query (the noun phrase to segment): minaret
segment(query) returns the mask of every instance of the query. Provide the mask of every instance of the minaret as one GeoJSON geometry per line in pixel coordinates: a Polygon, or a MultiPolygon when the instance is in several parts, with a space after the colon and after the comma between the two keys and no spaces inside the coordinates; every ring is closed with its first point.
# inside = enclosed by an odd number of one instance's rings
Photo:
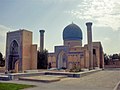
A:
{"type": "Polygon", "coordinates": [[[92,25],[92,22],[88,22],[86,23],[87,29],[87,34],[88,44],[89,58],[89,69],[93,69],[93,51],[92,38],[92,27],[91,29],[92,25]]]}
{"type": "Polygon", "coordinates": [[[40,33],[40,52],[43,52],[44,46],[44,34],[45,30],[41,30],[39,31],[40,33]]]}

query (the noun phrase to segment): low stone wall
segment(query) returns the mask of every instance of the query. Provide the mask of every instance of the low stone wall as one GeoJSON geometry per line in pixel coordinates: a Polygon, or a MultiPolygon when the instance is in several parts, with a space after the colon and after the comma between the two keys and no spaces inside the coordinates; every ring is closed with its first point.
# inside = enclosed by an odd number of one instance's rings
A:
{"type": "Polygon", "coordinates": [[[113,60],[109,61],[108,65],[105,65],[105,68],[120,68],[120,61],[119,60],[115,61],[111,61],[113,60]]]}
{"type": "Polygon", "coordinates": [[[12,79],[10,80],[18,79],[20,77],[25,77],[36,76],[43,75],[45,74],[40,72],[38,73],[15,73],[7,75],[12,79]]]}
{"type": "Polygon", "coordinates": [[[89,74],[97,72],[103,70],[101,69],[94,70],[96,69],[88,71],[80,72],[75,72],[77,73],[73,72],[60,72],[50,71],[46,71],[42,72],[44,71],[40,72],[32,72],[28,71],[28,73],[11,73],[5,74],[5,75],[1,77],[1,81],[3,77],[6,78],[5,81],[6,79],[10,80],[19,79],[21,77],[28,77],[35,76],[48,75],[59,76],[70,77],[75,78],[79,78],[83,76],[89,75],[89,74]],[[6,77],[7,75],[9,77],[6,77]],[[5,76],[5,77],[4,77],[4,76],[5,76]]]}
{"type": "Polygon", "coordinates": [[[25,70],[24,73],[33,73],[40,72],[38,70],[25,70]]]}

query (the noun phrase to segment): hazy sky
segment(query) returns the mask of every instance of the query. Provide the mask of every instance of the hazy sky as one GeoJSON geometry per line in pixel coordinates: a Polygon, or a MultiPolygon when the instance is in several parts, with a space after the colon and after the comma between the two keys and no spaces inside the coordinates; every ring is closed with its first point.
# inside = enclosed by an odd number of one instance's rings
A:
{"type": "Polygon", "coordinates": [[[33,32],[33,43],[38,45],[39,48],[39,30],[44,28],[45,32],[45,48],[49,50],[49,52],[54,51],[54,46],[57,45],[61,45],[63,44],[62,33],[64,28],[68,25],[72,23],[72,21],[76,24],[82,29],[83,35],[83,44],[87,44],[86,27],[85,23],[89,21],[93,21],[93,41],[101,41],[102,44],[105,52],[108,54],[116,53],[120,53],[120,0],[0,0],[0,52],[4,53],[5,55],[6,39],[6,32],[21,29],[25,29],[29,30],[33,32]]]}

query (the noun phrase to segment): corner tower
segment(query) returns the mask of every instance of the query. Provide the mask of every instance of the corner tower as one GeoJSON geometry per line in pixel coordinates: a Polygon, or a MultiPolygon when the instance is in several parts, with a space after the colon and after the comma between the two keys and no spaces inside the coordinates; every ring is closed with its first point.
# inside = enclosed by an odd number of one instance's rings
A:
{"type": "Polygon", "coordinates": [[[86,23],[87,29],[87,34],[88,44],[89,58],[89,69],[93,69],[94,65],[93,64],[93,51],[92,38],[92,22],[88,22],[86,23]]]}
{"type": "Polygon", "coordinates": [[[64,45],[67,46],[73,47],[76,46],[82,46],[82,41],[83,35],[82,37],[82,32],[79,26],[73,23],[71,24],[70,24],[64,28],[63,35],[64,45]]]}

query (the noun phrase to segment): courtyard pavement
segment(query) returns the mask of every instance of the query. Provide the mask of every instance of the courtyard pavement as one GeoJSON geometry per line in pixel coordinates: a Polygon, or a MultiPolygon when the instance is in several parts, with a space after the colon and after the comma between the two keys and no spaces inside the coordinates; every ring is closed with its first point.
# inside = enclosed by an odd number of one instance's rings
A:
{"type": "MultiPolygon", "coordinates": [[[[7,81],[7,82],[15,83],[19,83],[26,84],[36,85],[37,87],[25,89],[23,90],[113,90],[117,84],[120,80],[120,70],[111,69],[113,70],[108,69],[110,70],[105,70],[94,73],[80,78],[65,78],[60,81],[56,82],[48,83],[37,82],[29,81],[20,81],[22,80],[7,81]]],[[[5,82],[6,82],[6,81],[2,81],[5,82]]]]}

